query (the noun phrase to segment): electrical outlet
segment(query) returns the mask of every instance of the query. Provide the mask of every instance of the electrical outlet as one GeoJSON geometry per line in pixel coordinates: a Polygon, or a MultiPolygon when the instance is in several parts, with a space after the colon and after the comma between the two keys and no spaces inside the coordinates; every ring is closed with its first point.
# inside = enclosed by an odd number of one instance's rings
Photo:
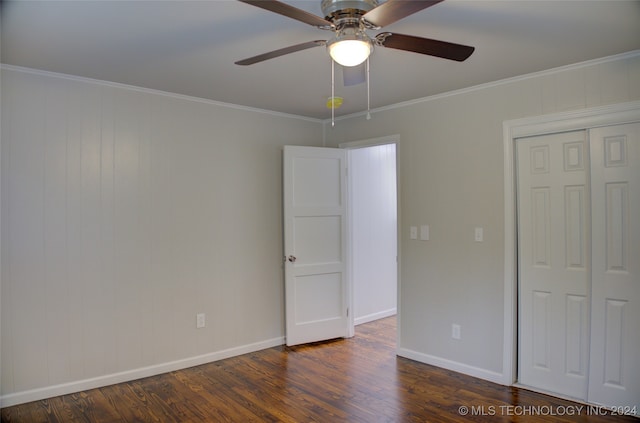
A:
{"type": "Polygon", "coordinates": [[[462,339],[461,338],[461,326],[458,324],[452,324],[452,338],[458,340],[462,339]]]}
{"type": "Polygon", "coordinates": [[[204,328],[205,326],[205,313],[198,313],[196,316],[196,328],[204,328]]]}

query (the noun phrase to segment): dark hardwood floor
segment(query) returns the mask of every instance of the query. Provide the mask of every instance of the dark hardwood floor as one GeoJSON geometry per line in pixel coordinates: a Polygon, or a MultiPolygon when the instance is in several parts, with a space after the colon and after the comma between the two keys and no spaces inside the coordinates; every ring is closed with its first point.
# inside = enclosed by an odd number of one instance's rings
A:
{"type": "Polygon", "coordinates": [[[313,344],[294,348],[277,347],[200,366],[135,381],[1,409],[2,422],[307,422],[455,422],[464,421],[589,422],[640,421],[634,417],[607,415],[601,410],[512,387],[506,387],[395,356],[395,317],[357,326],[355,338],[313,344]]]}

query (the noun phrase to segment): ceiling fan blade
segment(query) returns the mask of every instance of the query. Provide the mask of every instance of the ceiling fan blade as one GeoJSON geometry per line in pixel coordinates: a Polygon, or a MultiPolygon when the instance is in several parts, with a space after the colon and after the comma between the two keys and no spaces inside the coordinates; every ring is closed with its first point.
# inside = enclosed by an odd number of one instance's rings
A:
{"type": "Polygon", "coordinates": [[[461,62],[465,60],[474,52],[475,48],[469,46],[419,37],[393,33],[381,33],[375,37],[377,44],[390,48],[424,54],[461,62]]]}
{"type": "Polygon", "coordinates": [[[276,0],[237,0],[284,16],[285,16],[322,29],[330,29],[334,27],[332,23],[318,16],[276,0]]]}
{"type": "Polygon", "coordinates": [[[243,66],[250,65],[267,60],[278,57],[288,54],[300,51],[319,46],[323,46],[327,44],[325,40],[316,40],[287,47],[262,54],[245,59],[235,62],[236,65],[241,65],[243,66]]]}
{"type": "Polygon", "coordinates": [[[357,85],[366,81],[366,62],[363,62],[362,64],[355,66],[350,67],[342,66],[343,78],[343,86],[352,86],[357,85]]]}
{"type": "Polygon", "coordinates": [[[444,0],[389,0],[366,13],[363,17],[364,20],[369,23],[381,28],[395,22],[419,11],[432,6],[444,0]]]}

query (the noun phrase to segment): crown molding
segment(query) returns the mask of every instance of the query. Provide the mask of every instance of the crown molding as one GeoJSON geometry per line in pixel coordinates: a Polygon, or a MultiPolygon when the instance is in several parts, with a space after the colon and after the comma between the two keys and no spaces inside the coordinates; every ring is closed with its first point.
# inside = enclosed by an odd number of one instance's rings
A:
{"type": "MultiPolygon", "coordinates": [[[[290,114],[263,109],[206,99],[204,98],[179,94],[107,81],[18,66],[6,64],[0,64],[0,70],[8,70],[87,83],[92,83],[100,85],[157,95],[222,107],[275,116],[325,124],[330,123],[331,119],[321,119],[298,115],[290,114]]],[[[582,68],[622,60],[640,56],[640,50],[633,51],[563,66],[481,84],[470,87],[429,96],[377,108],[370,111],[371,114],[402,108],[437,100],[522,81],[582,68]]],[[[334,121],[342,121],[366,115],[367,111],[363,111],[334,118],[334,121]]]]}
{"type": "MultiPolygon", "coordinates": [[[[456,90],[394,104],[370,110],[370,114],[402,108],[450,97],[461,95],[477,91],[540,77],[548,76],[567,71],[574,70],[596,65],[608,63],[631,58],[640,57],[640,50],[635,50],[619,54],[563,66],[541,71],[526,74],[494,81],[456,90]]],[[[366,111],[355,113],[334,118],[335,122],[368,115],[366,111]]],[[[323,119],[324,124],[330,123],[332,119],[323,119]]]]}
{"type": "Polygon", "coordinates": [[[214,106],[240,110],[248,112],[266,114],[283,118],[289,118],[318,123],[323,123],[322,119],[313,118],[305,116],[290,114],[264,109],[257,108],[212,100],[199,97],[185,95],[164,91],[107,81],[84,77],[54,72],[24,67],[6,64],[0,64],[0,70],[6,70],[73,81],[78,82],[95,84],[107,87],[122,89],[148,94],[163,96],[181,100],[195,102],[214,106]]]}

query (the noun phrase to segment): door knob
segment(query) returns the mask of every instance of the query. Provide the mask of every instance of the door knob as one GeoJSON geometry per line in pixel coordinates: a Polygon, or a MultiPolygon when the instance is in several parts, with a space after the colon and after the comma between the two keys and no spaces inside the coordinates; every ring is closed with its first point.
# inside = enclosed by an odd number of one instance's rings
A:
{"type": "Polygon", "coordinates": [[[292,255],[289,255],[288,260],[293,263],[294,262],[296,261],[296,257],[292,255]]]}

